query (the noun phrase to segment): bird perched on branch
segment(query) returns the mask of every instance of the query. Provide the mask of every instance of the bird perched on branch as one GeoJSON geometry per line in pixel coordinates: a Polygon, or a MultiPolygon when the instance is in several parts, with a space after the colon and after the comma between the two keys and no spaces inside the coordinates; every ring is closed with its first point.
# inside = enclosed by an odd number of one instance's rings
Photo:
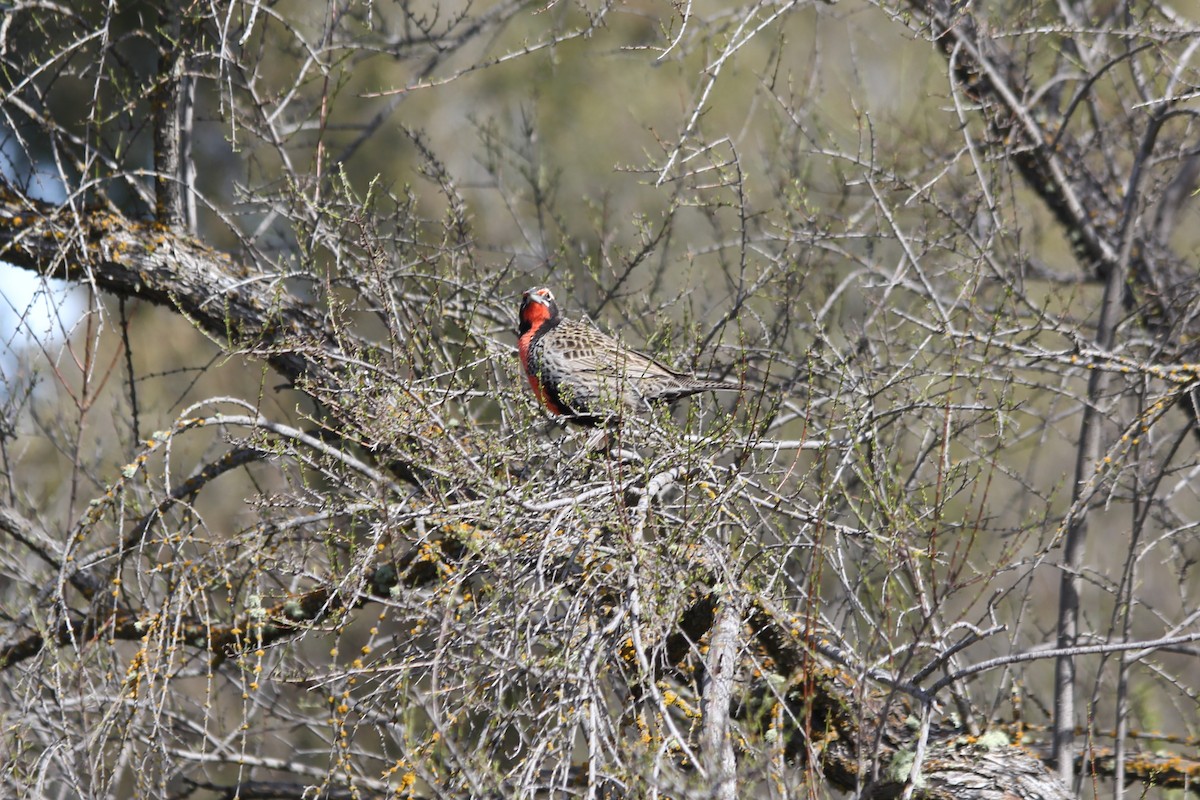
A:
{"type": "Polygon", "coordinates": [[[706,391],[738,391],[740,384],[698,379],[666,367],[648,356],[628,348],[616,339],[585,323],[563,318],[550,290],[542,287],[528,290],[522,296],[518,345],[521,364],[536,397],[551,412],[581,425],[595,425],[618,415],[622,409],[638,413],[653,403],[670,403],[687,396],[706,391]]]}

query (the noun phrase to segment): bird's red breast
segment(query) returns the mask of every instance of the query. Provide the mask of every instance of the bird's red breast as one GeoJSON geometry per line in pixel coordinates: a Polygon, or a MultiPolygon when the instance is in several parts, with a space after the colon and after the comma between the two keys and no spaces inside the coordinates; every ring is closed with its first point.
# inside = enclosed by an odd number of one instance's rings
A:
{"type": "Polygon", "coordinates": [[[523,295],[519,315],[520,321],[518,347],[520,362],[535,396],[551,413],[562,414],[566,412],[543,387],[539,375],[530,362],[530,348],[534,340],[544,335],[558,320],[559,315],[557,306],[549,289],[543,287],[526,291],[523,295]]]}

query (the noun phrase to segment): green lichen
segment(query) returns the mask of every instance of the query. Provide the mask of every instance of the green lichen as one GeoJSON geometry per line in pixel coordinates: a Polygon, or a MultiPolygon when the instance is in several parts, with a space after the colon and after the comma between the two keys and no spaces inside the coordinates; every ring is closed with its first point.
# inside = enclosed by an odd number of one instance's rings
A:
{"type": "Polygon", "coordinates": [[[1007,734],[1000,730],[990,730],[979,737],[977,741],[978,746],[989,751],[1009,746],[1011,742],[1007,734]]]}

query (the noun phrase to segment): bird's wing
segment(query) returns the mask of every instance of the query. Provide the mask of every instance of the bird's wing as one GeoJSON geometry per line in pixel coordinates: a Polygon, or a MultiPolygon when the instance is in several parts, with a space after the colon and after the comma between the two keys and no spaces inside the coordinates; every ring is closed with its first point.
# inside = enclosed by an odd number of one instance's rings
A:
{"type": "Polygon", "coordinates": [[[567,321],[561,346],[572,351],[571,360],[573,367],[601,379],[618,379],[638,381],[652,378],[663,379],[677,379],[686,377],[652,358],[625,345],[618,340],[585,323],[567,321]]]}
{"type": "Polygon", "coordinates": [[[589,372],[603,379],[641,381],[648,379],[679,378],[679,374],[645,355],[623,347],[609,351],[588,353],[579,359],[579,370],[589,372]]]}
{"type": "Polygon", "coordinates": [[[580,401],[590,408],[612,407],[616,405],[638,408],[683,386],[681,379],[672,371],[644,355],[626,348],[622,348],[603,352],[589,353],[579,358],[575,366],[577,371],[568,383],[580,401]]]}

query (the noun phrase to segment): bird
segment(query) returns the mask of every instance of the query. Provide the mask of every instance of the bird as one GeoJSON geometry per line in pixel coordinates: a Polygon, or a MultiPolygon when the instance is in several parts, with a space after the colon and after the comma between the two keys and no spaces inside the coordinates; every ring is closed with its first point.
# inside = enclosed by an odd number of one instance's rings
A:
{"type": "Polygon", "coordinates": [[[523,292],[519,313],[518,352],[521,365],[536,398],[548,411],[579,425],[592,426],[618,418],[622,411],[643,412],[652,404],[672,403],[684,397],[707,391],[740,391],[741,384],[701,379],[669,368],[650,357],[627,347],[617,339],[586,323],[562,317],[550,288],[539,287],[523,292]]]}

